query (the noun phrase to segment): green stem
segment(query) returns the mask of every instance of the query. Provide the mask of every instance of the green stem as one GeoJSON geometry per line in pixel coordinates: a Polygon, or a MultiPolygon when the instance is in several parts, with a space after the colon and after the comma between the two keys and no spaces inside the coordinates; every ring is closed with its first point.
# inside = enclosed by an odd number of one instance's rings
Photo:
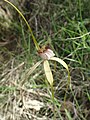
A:
{"type": "Polygon", "coordinates": [[[54,96],[54,90],[53,85],[52,83],[51,88],[52,98],[53,106],[53,110],[54,116],[53,120],[55,120],[56,116],[55,109],[54,96]]]}
{"type": "Polygon", "coordinates": [[[54,102],[54,92],[53,85],[51,85],[51,88],[52,98],[53,104],[54,102]]]}
{"type": "Polygon", "coordinates": [[[40,48],[34,36],[31,28],[29,24],[19,9],[12,3],[7,0],[3,0],[12,6],[19,14],[23,19],[25,22],[30,32],[34,43],[37,50],[40,49],[40,48]]]}
{"type": "MultiPolygon", "coordinates": [[[[70,72],[68,70],[68,78],[66,90],[67,91],[70,86],[70,90],[71,88],[71,81],[70,72]]],[[[65,105],[67,94],[65,91],[64,100],[64,105],[65,105]]]]}

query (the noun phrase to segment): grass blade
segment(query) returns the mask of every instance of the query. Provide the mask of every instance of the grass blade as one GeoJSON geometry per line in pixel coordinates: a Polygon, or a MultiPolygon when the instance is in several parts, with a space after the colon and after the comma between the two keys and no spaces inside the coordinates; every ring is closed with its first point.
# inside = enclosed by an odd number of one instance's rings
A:
{"type": "Polygon", "coordinates": [[[73,120],[71,117],[70,113],[65,109],[66,114],[68,118],[68,120],[73,120]]]}

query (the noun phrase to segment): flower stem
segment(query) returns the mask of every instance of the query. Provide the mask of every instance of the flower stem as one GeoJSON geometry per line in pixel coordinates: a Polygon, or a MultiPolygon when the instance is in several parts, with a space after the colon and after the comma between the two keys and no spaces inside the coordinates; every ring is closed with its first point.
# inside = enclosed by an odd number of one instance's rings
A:
{"type": "Polygon", "coordinates": [[[3,0],[12,6],[19,14],[23,19],[25,22],[30,32],[34,43],[37,50],[40,49],[40,48],[36,40],[34,35],[33,34],[32,30],[29,24],[24,16],[18,8],[12,3],[7,0],[3,0]]]}
{"type": "Polygon", "coordinates": [[[54,116],[53,120],[55,120],[56,116],[55,110],[56,106],[55,105],[54,92],[53,84],[51,85],[51,89],[52,97],[51,95],[53,104],[53,110],[54,116]]]}
{"type": "Polygon", "coordinates": [[[70,90],[71,88],[71,81],[70,72],[68,70],[68,78],[66,90],[64,97],[64,106],[65,104],[67,95],[67,91],[70,85],[70,90]]]}

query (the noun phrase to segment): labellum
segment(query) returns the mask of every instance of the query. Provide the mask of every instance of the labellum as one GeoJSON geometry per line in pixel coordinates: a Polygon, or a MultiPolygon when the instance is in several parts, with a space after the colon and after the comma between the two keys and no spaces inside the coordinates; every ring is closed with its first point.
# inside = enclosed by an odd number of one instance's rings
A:
{"type": "Polygon", "coordinates": [[[49,46],[42,46],[38,51],[38,53],[42,59],[48,60],[52,57],[56,55],[54,53],[49,46]]]}

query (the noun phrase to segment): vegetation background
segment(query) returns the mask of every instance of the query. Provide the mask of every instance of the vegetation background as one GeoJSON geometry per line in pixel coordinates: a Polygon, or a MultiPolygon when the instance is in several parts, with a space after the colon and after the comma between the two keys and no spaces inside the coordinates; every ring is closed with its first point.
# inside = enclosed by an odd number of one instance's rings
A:
{"type": "Polygon", "coordinates": [[[51,98],[51,92],[44,73],[43,66],[41,65],[30,75],[27,74],[31,67],[41,59],[38,54],[32,40],[32,38],[25,23],[15,9],[5,2],[6,1],[1,0],[0,3],[0,119],[5,120],[65,120],[90,120],[90,1],[88,0],[32,0],[34,1],[26,0],[8,0],[11,2],[20,10],[27,20],[31,27],[36,38],[38,42],[41,46],[49,43],[56,56],[63,59],[67,63],[69,67],[71,77],[72,91],[66,91],[67,75],[66,71],[63,67],[56,63],[50,63],[52,70],[54,78],[55,104],[54,102],[55,107],[54,114],[53,111],[53,104],[51,98]],[[65,92],[67,92],[67,97],[66,106],[64,109],[63,101],[65,92]],[[24,79],[25,81],[22,87],[20,83],[24,79]]]}

